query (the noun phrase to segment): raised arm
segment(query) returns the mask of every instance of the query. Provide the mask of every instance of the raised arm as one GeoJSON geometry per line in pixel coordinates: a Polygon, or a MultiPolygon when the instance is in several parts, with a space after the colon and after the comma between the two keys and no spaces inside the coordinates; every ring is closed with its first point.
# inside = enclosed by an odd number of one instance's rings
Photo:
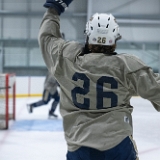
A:
{"type": "Polygon", "coordinates": [[[47,0],[45,4],[44,5],[47,9],[46,13],[45,13],[43,18],[41,24],[38,37],[39,45],[41,49],[42,54],[45,62],[47,66],[50,71],[54,70],[54,68],[56,61],[58,57],[58,53],[59,51],[62,47],[65,42],[62,38],[62,36],[60,32],[60,22],[59,15],[63,12],[64,12],[66,7],[70,4],[72,0],[47,0]],[[50,54],[54,53],[53,54],[53,55],[50,54]]]}

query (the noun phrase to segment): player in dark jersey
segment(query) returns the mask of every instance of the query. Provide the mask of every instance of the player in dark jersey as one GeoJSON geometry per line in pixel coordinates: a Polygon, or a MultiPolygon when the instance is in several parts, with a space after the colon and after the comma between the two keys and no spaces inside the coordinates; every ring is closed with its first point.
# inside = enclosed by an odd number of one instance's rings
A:
{"type": "Polygon", "coordinates": [[[48,8],[42,20],[38,39],[42,54],[49,71],[54,75],[61,87],[60,112],[63,118],[63,124],[66,142],[68,147],[67,160],[139,160],[135,142],[133,140],[132,114],[133,108],[130,104],[130,100],[135,94],[151,101],[156,110],[160,112],[160,75],[153,72],[152,69],[145,64],[138,58],[133,55],[125,54],[118,54],[115,52],[117,40],[121,38],[118,25],[115,18],[112,14],[98,13],[94,14],[87,23],[85,32],[86,36],[86,42],[84,46],[74,41],[65,41],[62,37],[60,31],[60,15],[71,2],[73,0],[47,0],[44,6],[48,8]]]}
{"type": "Polygon", "coordinates": [[[44,105],[48,104],[50,100],[53,100],[51,108],[48,113],[49,117],[55,116],[53,117],[59,117],[54,113],[56,109],[58,104],[59,104],[59,101],[60,97],[57,89],[58,85],[58,84],[54,77],[48,72],[48,73],[45,80],[44,85],[44,89],[42,99],[40,101],[29,104],[27,104],[28,112],[31,113],[33,112],[33,109],[38,107],[44,105]]]}

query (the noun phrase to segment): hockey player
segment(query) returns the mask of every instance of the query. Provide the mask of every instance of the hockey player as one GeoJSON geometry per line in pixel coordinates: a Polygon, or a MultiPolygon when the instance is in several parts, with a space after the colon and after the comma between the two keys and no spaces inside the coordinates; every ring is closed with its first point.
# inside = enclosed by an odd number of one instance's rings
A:
{"type": "Polygon", "coordinates": [[[87,23],[85,32],[86,36],[86,42],[85,47],[74,41],[66,41],[61,38],[60,29],[60,14],[65,11],[65,8],[68,7],[72,0],[47,0],[44,5],[44,7],[48,8],[42,20],[39,33],[39,43],[46,65],[56,78],[61,87],[61,93],[60,112],[62,116],[66,142],[68,147],[67,160],[138,160],[138,156],[135,143],[133,140],[132,113],[133,108],[130,104],[130,100],[133,95],[138,95],[151,101],[156,110],[160,112],[160,75],[153,72],[152,69],[135,56],[127,54],[118,54],[115,52],[117,40],[121,38],[119,31],[119,26],[116,21],[115,17],[111,14],[94,14],[87,23]]]}
{"type": "Polygon", "coordinates": [[[31,113],[33,112],[33,108],[39,107],[40,106],[45,105],[49,103],[49,101],[53,99],[52,105],[50,110],[49,111],[48,115],[52,117],[52,116],[55,117],[59,117],[54,113],[59,102],[60,97],[59,96],[58,89],[57,91],[58,84],[54,77],[48,72],[48,73],[45,80],[44,84],[44,88],[42,100],[40,100],[40,101],[29,104],[27,104],[28,112],[31,113]]]}

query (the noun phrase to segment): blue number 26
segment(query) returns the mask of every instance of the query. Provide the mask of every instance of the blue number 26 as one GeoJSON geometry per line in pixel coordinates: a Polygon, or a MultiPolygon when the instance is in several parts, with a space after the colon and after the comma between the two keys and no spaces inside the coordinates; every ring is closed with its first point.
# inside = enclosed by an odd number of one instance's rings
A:
{"type": "MultiPolygon", "coordinates": [[[[117,106],[118,101],[118,97],[117,96],[114,92],[110,91],[103,91],[103,87],[104,83],[107,83],[111,85],[111,89],[117,89],[118,87],[118,83],[113,77],[103,76],[97,80],[96,88],[97,100],[96,108],[99,109],[103,109],[103,98],[110,98],[111,100],[111,106],[109,107],[113,107],[117,106]]],[[[76,87],[73,89],[71,91],[72,100],[75,106],[81,109],[89,109],[90,103],[90,99],[88,98],[84,98],[83,103],[81,103],[77,102],[76,94],[86,95],[90,90],[89,91],[90,83],[90,79],[83,73],[77,73],[77,72],[73,75],[72,79],[73,81],[77,81],[80,80],[84,81],[83,86],[84,87],[76,87]]]]}

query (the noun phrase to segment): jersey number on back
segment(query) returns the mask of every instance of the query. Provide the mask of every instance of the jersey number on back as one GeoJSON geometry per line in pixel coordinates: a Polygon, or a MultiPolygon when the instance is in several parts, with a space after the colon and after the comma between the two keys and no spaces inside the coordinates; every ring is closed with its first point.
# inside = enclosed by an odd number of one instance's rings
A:
{"type": "MultiPolygon", "coordinates": [[[[117,89],[118,87],[118,83],[113,77],[103,76],[97,80],[96,89],[96,95],[97,93],[96,100],[97,101],[96,108],[99,109],[103,109],[103,98],[110,98],[111,100],[111,106],[109,107],[113,107],[117,106],[118,100],[118,99],[117,95],[113,92],[105,91],[104,93],[103,88],[104,83],[107,83],[111,85],[111,89],[117,89]]],[[[83,86],[83,88],[79,87],[75,87],[71,92],[72,99],[75,106],[81,109],[89,109],[90,103],[90,99],[88,98],[84,98],[83,103],[84,104],[77,102],[77,98],[76,96],[77,94],[86,95],[90,90],[90,79],[83,73],[77,73],[77,72],[73,75],[72,80],[76,81],[80,80],[84,81],[83,86]]]]}

